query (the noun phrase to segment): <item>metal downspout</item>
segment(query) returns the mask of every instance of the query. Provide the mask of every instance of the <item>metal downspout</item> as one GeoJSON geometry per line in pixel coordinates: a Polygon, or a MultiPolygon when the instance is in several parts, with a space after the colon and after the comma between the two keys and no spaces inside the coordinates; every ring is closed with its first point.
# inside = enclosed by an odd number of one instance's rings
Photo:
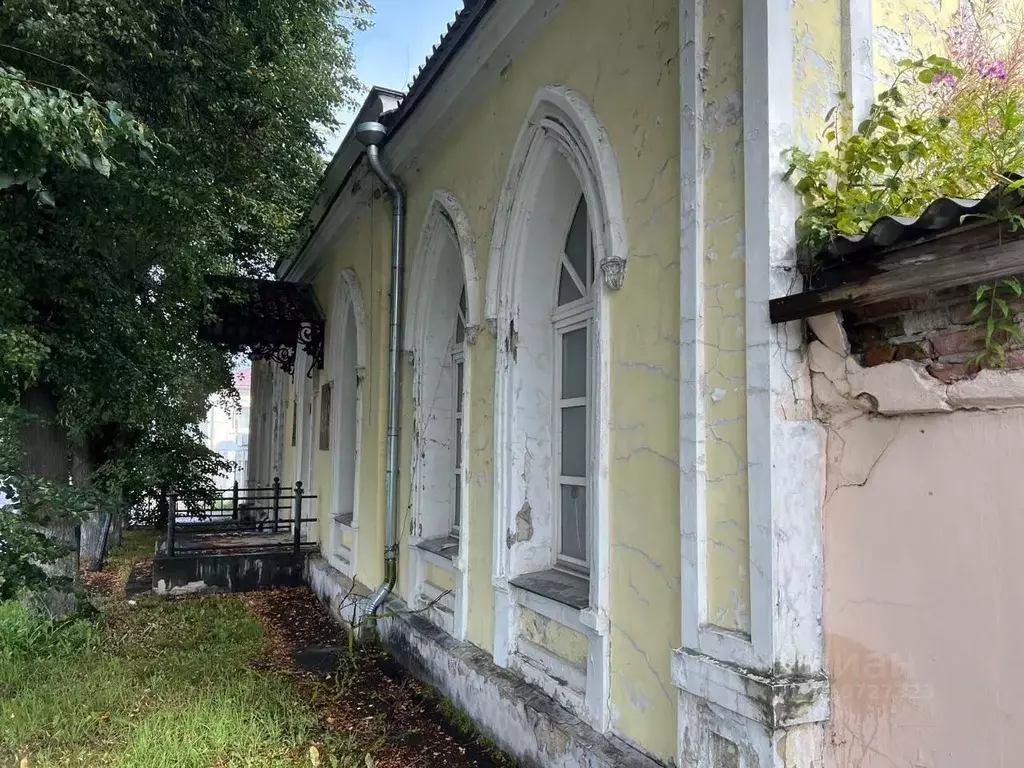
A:
{"type": "Polygon", "coordinates": [[[387,130],[377,123],[364,124],[356,127],[357,134],[366,144],[366,156],[371,169],[384,185],[391,199],[393,209],[392,224],[390,319],[385,493],[386,534],[385,545],[385,579],[369,598],[367,615],[375,617],[380,607],[391,592],[397,580],[398,558],[397,530],[398,526],[398,496],[397,477],[399,457],[398,449],[399,421],[401,327],[403,287],[405,196],[399,182],[385,167],[380,156],[379,145],[387,130]]]}

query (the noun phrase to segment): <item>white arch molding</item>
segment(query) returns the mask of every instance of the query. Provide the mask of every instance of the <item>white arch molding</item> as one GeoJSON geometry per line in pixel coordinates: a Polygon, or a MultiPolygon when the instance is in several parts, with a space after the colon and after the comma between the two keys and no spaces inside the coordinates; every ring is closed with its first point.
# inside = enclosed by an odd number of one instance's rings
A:
{"type": "Polygon", "coordinates": [[[434,190],[418,239],[408,281],[412,294],[406,305],[404,327],[411,330],[403,336],[405,350],[415,352],[418,333],[425,327],[432,292],[421,287],[427,286],[436,274],[441,254],[439,250],[444,241],[439,238],[450,237],[457,246],[467,293],[467,313],[466,340],[469,345],[474,344],[482,322],[479,295],[479,283],[475,241],[465,211],[454,194],[446,189],[434,190]]]}
{"type": "Polygon", "coordinates": [[[330,341],[327,357],[327,379],[332,381],[330,440],[332,477],[331,507],[329,513],[328,559],[343,572],[353,578],[356,573],[359,519],[359,484],[362,428],[362,381],[364,377],[366,360],[366,326],[364,305],[357,275],[351,268],[341,269],[334,287],[330,322],[330,341]],[[345,533],[350,537],[351,546],[344,546],[342,539],[345,533]]]}
{"type": "Polygon", "coordinates": [[[618,167],[608,134],[587,100],[573,89],[562,86],[543,87],[535,96],[528,118],[520,130],[495,212],[488,266],[485,319],[492,329],[502,312],[501,288],[510,278],[507,272],[515,260],[506,257],[507,250],[515,251],[516,239],[523,226],[524,204],[533,198],[527,186],[536,181],[536,145],[553,142],[558,151],[564,154],[583,185],[593,221],[598,222],[602,230],[594,239],[597,260],[607,288],[618,291],[624,283],[628,253],[628,240],[618,167]]]}
{"type": "Polygon", "coordinates": [[[497,208],[488,271],[485,318],[496,338],[494,485],[495,535],[493,539],[495,604],[495,660],[499,665],[515,667],[530,675],[517,652],[517,613],[520,601],[531,600],[531,610],[545,607],[509,583],[517,576],[554,565],[551,411],[553,342],[550,306],[538,299],[557,278],[557,257],[581,191],[587,203],[595,259],[606,290],[594,290],[591,466],[595,473],[590,488],[592,517],[589,607],[579,610],[550,601],[548,616],[586,634],[589,645],[584,693],[576,697],[549,681],[533,679],[601,732],[609,727],[610,648],[608,618],[609,594],[609,469],[610,331],[607,292],[623,287],[628,249],[618,169],[608,135],[585,98],[566,87],[541,88],[520,131],[497,208]],[[548,284],[538,290],[537,282],[547,277],[548,284]],[[528,534],[519,535],[529,522],[528,534]]]}
{"type": "Polygon", "coordinates": [[[464,400],[463,405],[461,446],[454,446],[454,372],[451,364],[459,296],[464,286],[466,294],[465,345],[474,345],[481,321],[475,242],[465,212],[455,196],[447,190],[436,190],[431,198],[412,260],[406,318],[405,348],[411,353],[414,418],[414,442],[411,487],[412,529],[409,566],[406,570],[406,590],[413,604],[427,604],[437,597],[436,590],[427,580],[427,564],[454,572],[455,594],[441,599],[442,611],[430,610],[429,617],[458,639],[465,638],[468,606],[467,568],[471,529],[467,503],[469,482],[468,444],[471,404],[468,396],[473,376],[472,355],[467,351],[462,359],[464,400]],[[436,543],[451,534],[449,513],[456,498],[460,499],[459,555],[447,558],[436,551],[436,543]],[[453,472],[456,448],[461,448],[464,469],[457,481],[453,472]],[[452,483],[460,483],[457,497],[452,483]]]}

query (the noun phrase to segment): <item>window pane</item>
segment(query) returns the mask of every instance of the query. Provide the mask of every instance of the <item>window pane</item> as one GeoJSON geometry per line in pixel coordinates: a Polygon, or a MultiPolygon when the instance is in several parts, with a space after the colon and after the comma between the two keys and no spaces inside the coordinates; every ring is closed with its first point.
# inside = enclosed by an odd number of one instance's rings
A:
{"type": "Polygon", "coordinates": [[[561,475],[576,477],[585,477],[587,460],[586,441],[586,432],[587,410],[585,406],[563,408],[561,412],[561,475]]]}
{"type": "Polygon", "coordinates": [[[587,236],[587,208],[585,200],[581,195],[566,241],[565,252],[568,259],[583,284],[587,285],[587,263],[588,259],[587,236]]]}
{"type": "Polygon", "coordinates": [[[562,334],[561,385],[561,398],[587,397],[587,382],[589,365],[587,350],[587,328],[582,328],[562,334]]]}
{"type": "Polygon", "coordinates": [[[461,524],[461,488],[460,477],[456,475],[455,478],[453,519],[453,527],[458,528],[461,524]]]}
{"type": "Polygon", "coordinates": [[[464,364],[460,362],[456,364],[456,404],[456,410],[461,413],[463,410],[464,384],[464,364]]]}
{"type": "Polygon", "coordinates": [[[455,464],[456,468],[461,468],[462,464],[462,418],[457,418],[455,424],[455,464]]]}
{"type": "Polygon", "coordinates": [[[558,292],[558,305],[561,306],[572,302],[582,298],[582,295],[571,277],[563,266],[560,270],[560,274],[558,292]]]}
{"type": "Polygon", "coordinates": [[[561,485],[561,492],[560,526],[561,534],[561,545],[560,554],[580,560],[586,560],[587,554],[587,543],[586,489],[582,486],[561,485]]]}

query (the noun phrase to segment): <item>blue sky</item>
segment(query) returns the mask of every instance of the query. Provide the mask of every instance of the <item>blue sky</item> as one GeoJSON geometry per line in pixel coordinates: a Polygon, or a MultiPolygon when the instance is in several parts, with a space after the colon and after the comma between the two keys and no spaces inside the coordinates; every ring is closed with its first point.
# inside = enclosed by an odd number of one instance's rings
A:
{"type": "MultiPolygon", "coordinates": [[[[375,0],[374,24],[368,31],[356,33],[355,44],[356,74],[366,88],[375,85],[404,91],[417,70],[462,6],[462,0],[375,0]]],[[[344,123],[339,134],[331,143],[329,150],[333,152],[347,130],[355,112],[348,111],[339,116],[344,123]]],[[[359,94],[356,99],[361,101],[364,94],[359,94]]]]}

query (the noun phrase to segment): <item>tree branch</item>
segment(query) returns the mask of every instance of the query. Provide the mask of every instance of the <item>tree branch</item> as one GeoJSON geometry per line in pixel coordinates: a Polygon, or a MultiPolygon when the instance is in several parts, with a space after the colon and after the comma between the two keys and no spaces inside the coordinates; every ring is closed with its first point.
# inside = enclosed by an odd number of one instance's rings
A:
{"type": "Polygon", "coordinates": [[[83,72],[75,67],[53,59],[41,54],[8,44],[0,43],[0,48],[2,48],[14,51],[43,60],[56,66],[67,69],[80,77],[98,90],[103,91],[104,89],[83,72]]]}

